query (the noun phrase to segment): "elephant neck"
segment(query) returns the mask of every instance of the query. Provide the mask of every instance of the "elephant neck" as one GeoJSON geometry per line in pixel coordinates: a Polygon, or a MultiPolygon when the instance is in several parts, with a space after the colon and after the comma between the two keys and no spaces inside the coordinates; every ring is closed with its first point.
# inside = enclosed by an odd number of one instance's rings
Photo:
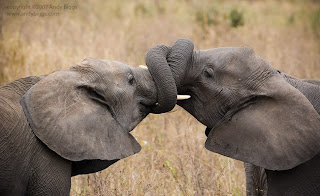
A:
{"type": "Polygon", "coordinates": [[[302,93],[309,101],[313,106],[319,115],[320,113],[320,86],[310,83],[306,82],[289,75],[282,72],[280,72],[280,73],[285,80],[291,85],[302,93]]]}

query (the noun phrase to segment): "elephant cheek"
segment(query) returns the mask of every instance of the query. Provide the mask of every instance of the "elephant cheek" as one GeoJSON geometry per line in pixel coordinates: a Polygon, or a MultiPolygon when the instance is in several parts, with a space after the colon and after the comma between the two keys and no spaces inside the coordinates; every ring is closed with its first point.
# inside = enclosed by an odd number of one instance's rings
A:
{"type": "Polygon", "coordinates": [[[118,118],[117,118],[120,124],[129,132],[133,130],[143,119],[147,114],[145,114],[142,112],[140,112],[139,107],[131,107],[123,110],[125,111],[121,113],[123,114],[118,116],[120,117],[118,118]]]}

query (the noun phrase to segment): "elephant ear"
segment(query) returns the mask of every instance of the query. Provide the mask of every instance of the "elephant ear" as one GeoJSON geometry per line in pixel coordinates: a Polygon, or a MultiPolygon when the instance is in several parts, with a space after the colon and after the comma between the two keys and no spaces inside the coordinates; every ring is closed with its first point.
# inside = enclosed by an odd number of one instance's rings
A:
{"type": "Polygon", "coordinates": [[[109,112],[107,107],[90,98],[90,91],[87,87],[90,79],[85,78],[94,78],[93,75],[85,71],[81,72],[74,68],[71,69],[54,72],[43,79],[26,92],[20,102],[29,123],[35,135],[52,150],[64,158],[72,161],[91,160],[110,160],[121,159],[134,154],[140,151],[141,147],[131,134],[129,134],[109,112]]]}
{"type": "Polygon", "coordinates": [[[320,117],[306,97],[303,94],[288,83],[278,73],[271,76],[260,86],[254,102],[235,113],[230,121],[223,123],[210,131],[205,145],[208,150],[271,170],[285,170],[290,169],[313,158],[320,150],[320,117]]]}

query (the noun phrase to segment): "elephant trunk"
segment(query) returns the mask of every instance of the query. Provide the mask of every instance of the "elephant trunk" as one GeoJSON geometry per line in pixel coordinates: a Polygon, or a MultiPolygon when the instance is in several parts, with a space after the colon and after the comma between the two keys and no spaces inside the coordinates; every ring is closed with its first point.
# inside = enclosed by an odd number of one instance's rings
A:
{"type": "Polygon", "coordinates": [[[149,50],[146,56],[146,63],[153,78],[155,82],[158,94],[158,105],[153,108],[152,113],[162,113],[167,112],[173,109],[177,101],[177,89],[181,84],[185,75],[186,71],[187,65],[191,63],[193,58],[193,44],[191,40],[187,39],[180,39],[175,42],[172,48],[163,45],[159,45],[154,47],[149,50]]]}
{"type": "Polygon", "coordinates": [[[194,45],[192,41],[190,39],[182,38],[183,39],[178,39],[174,44],[167,59],[167,61],[170,67],[174,77],[176,84],[177,88],[179,88],[182,84],[182,83],[185,78],[187,71],[188,67],[189,69],[191,65],[193,60],[193,53],[194,45]]]}
{"type": "Polygon", "coordinates": [[[166,58],[170,51],[170,47],[168,47],[163,45],[159,45],[154,47],[149,50],[146,56],[146,63],[153,78],[155,82],[157,90],[158,104],[152,109],[152,113],[164,113],[169,111],[173,109],[176,103],[177,90],[174,79],[169,66],[168,66],[166,58]]]}

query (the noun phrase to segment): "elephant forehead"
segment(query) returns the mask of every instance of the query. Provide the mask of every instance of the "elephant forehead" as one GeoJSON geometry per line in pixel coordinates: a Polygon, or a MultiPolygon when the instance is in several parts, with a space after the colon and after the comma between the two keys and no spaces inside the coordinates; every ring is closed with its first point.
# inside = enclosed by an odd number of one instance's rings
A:
{"type": "Polygon", "coordinates": [[[129,70],[129,65],[116,61],[106,60],[102,60],[100,61],[104,63],[103,64],[107,67],[109,71],[116,72],[125,72],[129,70]]]}
{"type": "Polygon", "coordinates": [[[99,77],[102,78],[107,81],[112,80],[119,80],[119,79],[127,77],[127,74],[130,73],[130,66],[127,65],[118,61],[104,60],[92,58],[86,58],[81,62],[80,67],[81,67],[96,73],[99,74],[99,77]]]}
{"type": "Polygon", "coordinates": [[[248,61],[250,57],[254,56],[254,52],[252,48],[248,47],[220,47],[222,48],[217,48],[206,50],[202,50],[201,53],[201,58],[205,58],[204,59],[207,63],[211,63],[217,66],[222,65],[220,66],[226,65],[231,62],[234,61],[239,61],[244,62],[248,61]]]}
{"type": "Polygon", "coordinates": [[[87,65],[91,66],[96,69],[103,72],[124,72],[128,70],[129,68],[129,66],[123,63],[116,61],[106,60],[91,58],[85,58],[81,63],[81,65],[87,65]]]}

